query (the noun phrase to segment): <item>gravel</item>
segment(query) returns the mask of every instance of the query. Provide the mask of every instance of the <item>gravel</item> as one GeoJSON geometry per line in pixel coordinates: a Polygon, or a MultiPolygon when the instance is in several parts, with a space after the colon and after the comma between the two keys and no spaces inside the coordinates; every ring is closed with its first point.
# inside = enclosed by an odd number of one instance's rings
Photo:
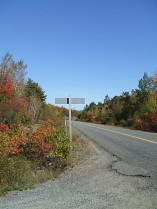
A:
{"type": "Polygon", "coordinates": [[[120,160],[115,156],[113,156],[100,148],[88,139],[91,147],[91,154],[87,156],[84,160],[76,165],[72,168],[62,173],[56,180],[37,185],[35,189],[23,191],[16,191],[10,192],[6,197],[0,197],[0,209],[69,209],[76,209],[74,208],[83,209],[127,209],[157,209],[157,191],[152,180],[149,176],[145,176],[131,175],[118,172],[117,164],[120,160]]]}

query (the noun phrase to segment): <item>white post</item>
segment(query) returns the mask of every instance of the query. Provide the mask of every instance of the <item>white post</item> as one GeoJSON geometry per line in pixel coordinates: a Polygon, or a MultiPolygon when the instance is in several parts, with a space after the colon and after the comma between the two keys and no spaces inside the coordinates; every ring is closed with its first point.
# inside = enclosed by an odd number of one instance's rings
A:
{"type": "Polygon", "coordinates": [[[69,131],[70,141],[72,144],[72,134],[71,121],[71,96],[69,94],[69,131]]]}
{"type": "Polygon", "coordinates": [[[69,104],[69,136],[71,144],[72,142],[72,133],[71,118],[71,104],[85,104],[85,99],[83,98],[71,98],[70,94],[69,97],[70,98],[55,98],[55,104],[69,104]]]}
{"type": "Polygon", "coordinates": [[[66,137],[67,135],[67,119],[65,115],[65,125],[66,137]]]}

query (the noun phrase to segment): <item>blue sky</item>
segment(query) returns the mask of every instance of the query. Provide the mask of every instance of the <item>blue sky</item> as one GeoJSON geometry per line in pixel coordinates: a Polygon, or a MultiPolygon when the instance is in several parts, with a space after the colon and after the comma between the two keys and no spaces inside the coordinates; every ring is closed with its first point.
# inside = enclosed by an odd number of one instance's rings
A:
{"type": "MultiPolygon", "coordinates": [[[[44,90],[47,96],[47,103],[54,104],[56,97],[68,97],[69,93],[73,97],[82,97],[86,98],[86,103],[95,102],[102,102],[107,94],[111,97],[119,95],[124,91],[130,91],[138,87],[138,81],[146,71],[150,76],[157,71],[157,0],[39,0],[0,0],[0,57],[3,57],[9,51],[15,60],[23,59],[27,66],[27,76],[40,84],[44,90]]],[[[72,105],[76,109],[82,109],[85,105],[72,105]]]]}

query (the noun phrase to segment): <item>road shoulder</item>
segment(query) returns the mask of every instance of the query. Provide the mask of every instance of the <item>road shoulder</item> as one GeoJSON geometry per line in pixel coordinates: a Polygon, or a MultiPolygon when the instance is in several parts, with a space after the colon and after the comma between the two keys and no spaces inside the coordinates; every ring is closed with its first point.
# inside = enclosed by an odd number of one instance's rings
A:
{"type": "Polygon", "coordinates": [[[95,203],[95,207],[92,208],[97,208],[96,204],[99,198],[99,209],[104,207],[109,208],[117,208],[121,209],[126,207],[131,209],[142,208],[140,209],[146,208],[153,209],[157,208],[157,201],[156,199],[157,195],[157,191],[147,171],[143,169],[135,167],[132,167],[125,163],[121,161],[115,156],[107,152],[81,133],[80,137],[87,141],[91,145],[91,150],[90,155],[85,157],[81,164],[75,166],[72,170],[68,170],[60,175],[58,181],[63,181],[66,179],[71,182],[71,187],[73,187],[72,185],[81,185],[83,187],[78,186],[76,190],[82,193],[85,191],[85,194],[92,194],[93,196],[92,202],[95,203]],[[94,202],[94,196],[100,197],[94,202]],[[84,179],[84,184],[83,186],[81,180],[84,179]]]}

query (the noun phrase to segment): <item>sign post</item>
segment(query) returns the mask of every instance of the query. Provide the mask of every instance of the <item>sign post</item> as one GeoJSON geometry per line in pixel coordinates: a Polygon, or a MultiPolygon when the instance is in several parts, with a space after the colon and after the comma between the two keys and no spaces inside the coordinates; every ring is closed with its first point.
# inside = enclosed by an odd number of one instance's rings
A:
{"type": "Polygon", "coordinates": [[[72,133],[71,120],[71,96],[69,94],[69,132],[70,142],[72,142],[72,133]]]}
{"type": "Polygon", "coordinates": [[[67,119],[65,115],[64,120],[65,125],[66,137],[67,135],[67,119]]]}
{"type": "Polygon", "coordinates": [[[72,134],[71,119],[71,104],[85,104],[85,98],[71,98],[71,96],[68,97],[70,98],[55,98],[55,104],[69,104],[69,132],[70,142],[72,142],[72,134]]]}

